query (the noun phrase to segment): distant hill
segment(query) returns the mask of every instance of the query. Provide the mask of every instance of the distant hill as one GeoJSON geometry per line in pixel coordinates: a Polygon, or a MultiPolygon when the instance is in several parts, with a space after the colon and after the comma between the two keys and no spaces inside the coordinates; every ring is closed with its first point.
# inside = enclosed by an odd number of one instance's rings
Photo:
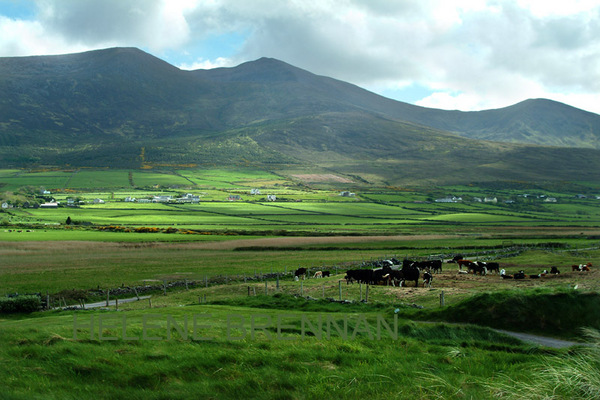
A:
{"type": "Polygon", "coordinates": [[[70,55],[0,58],[0,168],[58,165],[134,168],[186,165],[212,165],[249,164],[271,168],[323,168],[350,175],[393,184],[404,182],[457,182],[513,179],[534,180],[558,179],[600,181],[600,116],[549,100],[527,100],[507,108],[475,112],[448,111],[424,108],[388,99],[345,82],[317,75],[274,59],[263,58],[231,68],[183,71],[136,48],[114,48],[70,55]]]}

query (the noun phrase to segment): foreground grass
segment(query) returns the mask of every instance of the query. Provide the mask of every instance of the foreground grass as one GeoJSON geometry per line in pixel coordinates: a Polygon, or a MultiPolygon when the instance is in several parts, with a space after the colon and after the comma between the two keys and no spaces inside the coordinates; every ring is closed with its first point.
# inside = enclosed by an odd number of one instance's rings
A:
{"type": "MultiPolygon", "coordinates": [[[[436,325],[420,326],[407,321],[399,320],[399,337],[395,340],[385,335],[380,341],[363,326],[358,334],[346,338],[336,335],[318,337],[300,334],[297,312],[225,306],[187,306],[120,313],[108,312],[49,313],[30,319],[0,321],[0,360],[11,367],[0,369],[0,378],[4,383],[2,399],[139,398],[151,399],[170,398],[240,398],[241,392],[245,398],[390,398],[491,398],[491,392],[484,382],[532,377],[529,371],[547,355],[561,358],[563,351],[540,351],[483,328],[436,325]],[[165,314],[180,322],[194,314],[210,315],[210,319],[202,319],[204,340],[185,339],[173,328],[171,339],[167,338],[165,314]],[[102,334],[117,340],[101,340],[88,338],[92,318],[103,318],[106,326],[102,334]],[[125,337],[143,337],[143,317],[152,318],[149,334],[159,340],[124,340],[121,322],[124,315],[127,319],[125,337]],[[246,319],[245,332],[235,328],[231,331],[227,320],[232,314],[246,319]],[[264,326],[265,317],[275,322],[282,315],[285,325],[280,335],[276,326],[264,326]],[[442,386],[432,384],[428,377],[440,376],[448,385],[442,386]],[[74,337],[74,315],[77,315],[77,338],[74,337]],[[253,331],[249,321],[255,317],[258,325],[253,331]]],[[[314,322],[322,314],[310,312],[302,314],[314,322]]],[[[361,314],[345,314],[351,320],[361,314]]],[[[373,319],[375,314],[370,311],[364,314],[373,319]]]]}

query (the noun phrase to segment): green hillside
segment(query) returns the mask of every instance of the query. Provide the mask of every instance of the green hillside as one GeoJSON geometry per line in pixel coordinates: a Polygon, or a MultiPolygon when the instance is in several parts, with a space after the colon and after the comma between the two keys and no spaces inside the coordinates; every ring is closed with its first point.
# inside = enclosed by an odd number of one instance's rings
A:
{"type": "Polygon", "coordinates": [[[471,181],[522,180],[574,180],[600,181],[599,133],[600,116],[547,100],[530,100],[502,109],[469,113],[429,109],[387,99],[345,82],[313,74],[277,60],[264,58],[235,67],[209,70],[183,71],[137,49],[115,48],[70,55],[0,58],[0,168],[53,166],[141,168],[244,164],[260,165],[275,169],[296,168],[322,168],[369,179],[374,176],[381,181],[391,185],[409,182],[436,182],[455,183],[471,181]]]}

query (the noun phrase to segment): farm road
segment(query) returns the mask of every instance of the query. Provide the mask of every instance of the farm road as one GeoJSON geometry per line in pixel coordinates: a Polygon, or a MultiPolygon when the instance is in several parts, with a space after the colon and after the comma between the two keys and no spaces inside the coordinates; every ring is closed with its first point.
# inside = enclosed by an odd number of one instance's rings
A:
{"type": "Polygon", "coordinates": [[[552,348],[563,348],[570,347],[576,345],[580,345],[585,346],[588,344],[582,343],[574,342],[557,339],[541,336],[529,334],[507,331],[503,330],[495,329],[497,332],[512,336],[522,341],[539,345],[552,348]]]}
{"type": "MultiPolygon", "coordinates": [[[[133,302],[140,300],[145,300],[151,297],[152,296],[141,296],[138,298],[136,297],[123,299],[119,299],[119,304],[121,304],[133,302]]],[[[100,301],[102,302],[90,303],[86,303],[85,306],[86,309],[105,307],[107,306],[105,301],[100,301]]],[[[115,306],[116,304],[116,300],[109,300],[109,302],[108,306],[115,306]]],[[[66,307],[57,307],[54,309],[63,309],[66,307]]],[[[74,306],[70,306],[68,307],[72,307],[74,306]]]]}

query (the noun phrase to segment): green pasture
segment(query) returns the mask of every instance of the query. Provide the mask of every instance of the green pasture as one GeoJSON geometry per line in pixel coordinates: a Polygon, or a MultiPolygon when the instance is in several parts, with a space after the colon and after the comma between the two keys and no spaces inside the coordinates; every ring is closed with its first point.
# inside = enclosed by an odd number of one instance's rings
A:
{"type": "Polygon", "coordinates": [[[87,398],[102,399],[125,398],[169,399],[200,398],[250,398],[262,399],[285,398],[387,399],[391,397],[410,398],[493,398],[498,390],[490,382],[534,379],[536,366],[547,360],[557,364],[565,357],[567,351],[542,351],[485,328],[419,324],[400,319],[395,326],[391,309],[366,309],[363,313],[290,311],[227,306],[182,304],[182,306],[123,312],[101,311],[44,313],[31,319],[1,320],[0,359],[12,365],[0,371],[4,395],[10,398],[87,398]],[[386,330],[377,325],[378,317],[392,326],[398,336],[390,339],[386,330]],[[320,328],[301,329],[301,320],[318,326],[319,319],[327,321],[320,328]]]}

